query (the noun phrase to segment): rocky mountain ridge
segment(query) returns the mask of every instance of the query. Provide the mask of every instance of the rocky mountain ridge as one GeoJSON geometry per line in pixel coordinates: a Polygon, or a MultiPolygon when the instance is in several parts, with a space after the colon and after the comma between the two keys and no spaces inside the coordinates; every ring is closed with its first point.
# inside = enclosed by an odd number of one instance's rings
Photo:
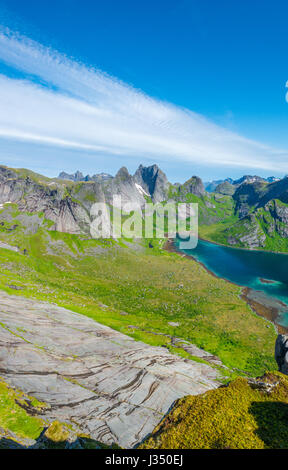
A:
{"type": "MultiPolygon", "coordinates": [[[[201,179],[194,175],[184,183],[171,184],[161,169],[156,164],[148,167],[140,165],[133,176],[123,166],[114,177],[108,174],[96,175],[87,180],[80,171],[63,179],[66,174],[61,173],[62,178],[49,178],[34,173],[28,170],[13,169],[0,165],[0,210],[9,203],[15,203],[22,218],[27,214],[35,214],[31,230],[35,230],[46,221],[50,221],[50,230],[79,234],[90,235],[90,226],[92,221],[91,208],[95,202],[104,202],[111,206],[115,195],[121,196],[122,203],[136,203],[142,207],[147,202],[161,203],[165,201],[188,202],[197,202],[199,207],[199,224],[207,226],[232,219],[221,233],[221,242],[237,246],[242,246],[250,248],[265,247],[270,238],[276,236],[283,240],[288,240],[288,177],[271,182],[255,176],[245,176],[237,181],[227,180],[219,184],[213,193],[207,192],[201,179]]],[[[6,217],[2,212],[1,219],[6,217]]]]}
{"type": "Polygon", "coordinates": [[[222,179],[218,180],[213,180],[208,182],[204,182],[204,186],[206,191],[209,192],[215,192],[217,187],[223,183],[229,183],[234,186],[238,186],[242,184],[243,183],[252,183],[258,181],[266,182],[270,183],[278,181],[281,179],[274,176],[271,176],[266,178],[257,176],[257,175],[251,176],[253,175],[244,175],[244,176],[236,180],[234,180],[231,178],[222,179]]]}
{"type": "Polygon", "coordinates": [[[231,195],[234,202],[234,212],[238,220],[226,228],[222,233],[221,237],[223,242],[231,245],[249,248],[265,248],[274,251],[287,251],[288,233],[288,177],[282,178],[284,179],[269,183],[258,179],[252,183],[246,182],[242,183],[231,195]]]}
{"type": "Polygon", "coordinates": [[[64,171],[60,172],[57,179],[61,179],[68,180],[76,182],[85,181],[94,181],[98,182],[105,181],[109,180],[113,178],[113,176],[107,173],[101,173],[92,175],[92,176],[88,175],[84,176],[83,173],[78,170],[73,174],[69,174],[64,171]]]}

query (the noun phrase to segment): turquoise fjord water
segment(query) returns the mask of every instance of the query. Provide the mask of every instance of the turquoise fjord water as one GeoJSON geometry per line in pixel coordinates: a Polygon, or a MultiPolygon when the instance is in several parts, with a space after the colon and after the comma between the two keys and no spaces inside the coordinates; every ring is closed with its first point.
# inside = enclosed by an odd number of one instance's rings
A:
{"type": "Polygon", "coordinates": [[[199,240],[196,248],[192,250],[180,250],[179,245],[179,239],[175,239],[175,246],[181,251],[191,256],[200,262],[217,276],[233,282],[241,286],[246,286],[256,291],[260,291],[265,294],[263,298],[267,297],[267,302],[274,299],[287,304],[287,309],[284,305],[279,313],[277,323],[282,325],[288,328],[288,255],[259,251],[255,251],[226,247],[202,240],[199,240]]]}

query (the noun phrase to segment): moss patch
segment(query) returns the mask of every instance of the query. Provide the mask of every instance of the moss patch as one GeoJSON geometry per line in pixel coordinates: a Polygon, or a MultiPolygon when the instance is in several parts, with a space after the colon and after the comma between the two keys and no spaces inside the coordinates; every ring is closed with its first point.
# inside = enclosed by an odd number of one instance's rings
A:
{"type": "Polygon", "coordinates": [[[38,402],[35,398],[30,397],[19,391],[15,390],[10,387],[0,378],[0,426],[2,430],[1,434],[11,431],[21,438],[27,438],[34,439],[38,438],[44,426],[42,420],[30,415],[26,409],[37,411],[46,404],[38,402]]]}
{"type": "Polygon", "coordinates": [[[69,436],[70,433],[68,428],[65,424],[61,423],[58,421],[54,421],[54,422],[50,424],[48,428],[45,432],[45,437],[50,440],[57,443],[58,442],[63,442],[67,440],[69,436]]]}
{"type": "Polygon", "coordinates": [[[141,447],[143,448],[180,449],[188,448],[193,449],[288,449],[288,377],[278,373],[270,373],[263,377],[251,387],[245,378],[238,378],[227,386],[207,392],[202,395],[185,397],[179,400],[170,412],[141,447]],[[271,385],[271,392],[263,391],[260,382],[271,385]]]}

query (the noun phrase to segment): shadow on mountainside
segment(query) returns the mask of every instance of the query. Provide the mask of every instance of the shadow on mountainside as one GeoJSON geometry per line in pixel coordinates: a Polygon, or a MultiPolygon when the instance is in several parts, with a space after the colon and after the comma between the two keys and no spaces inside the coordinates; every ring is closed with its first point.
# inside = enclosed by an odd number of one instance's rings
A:
{"type": "Polygon", "coordinates": [[[279,449],[281,448],[288,449],[288,405],[284,402],[253,402],[248,410],[254,417],[257,423],[258,428],[255,432],[267,448],[279,449]]]}

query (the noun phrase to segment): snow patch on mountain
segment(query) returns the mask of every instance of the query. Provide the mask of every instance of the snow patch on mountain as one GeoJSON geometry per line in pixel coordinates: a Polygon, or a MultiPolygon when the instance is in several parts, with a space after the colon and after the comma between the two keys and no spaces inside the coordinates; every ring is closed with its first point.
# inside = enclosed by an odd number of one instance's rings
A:
{"type": "Polygon", "coordinates": [[[142,187],[142,186],[136,183],[135,182],[135,186],[137,190],[138,190],[140,194],[145,195],[149,197],[150,197],[150,194],[147,193],[142,187]]]}

